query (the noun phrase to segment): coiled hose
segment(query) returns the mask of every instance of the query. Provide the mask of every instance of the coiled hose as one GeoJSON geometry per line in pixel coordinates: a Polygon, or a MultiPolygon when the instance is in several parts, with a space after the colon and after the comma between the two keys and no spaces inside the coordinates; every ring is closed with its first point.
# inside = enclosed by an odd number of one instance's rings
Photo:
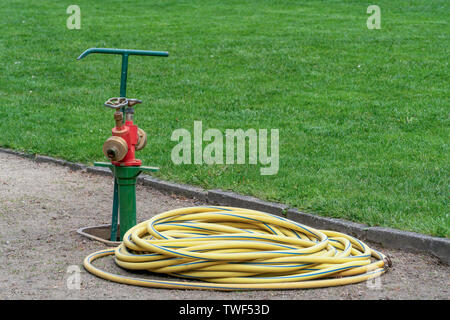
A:
{"type": "Polygon", "coordinates": [[[230,207],[189,207],[164,212],[128,230],[121,244],[114,249],[98,251],[87,256],[84,261],[84,267],[91,273],[99,277],[120,283],[157,288],[176,289],[251,290],[314,288],[336,286],[361,282],[379,276],[387,271],[390,261],[385,255],[370,248],[360,240],[342,233],[325,230],[318,230],[284,218],[259,211],[230,207]],[[118,266],[130,270],[147,270],[154,273],[161,273],[190,280],[170,281],[139,278],[114,274],[101,270],[93,265],[93,261],[106,255],[115,255],[115,261],[118,266]]]}

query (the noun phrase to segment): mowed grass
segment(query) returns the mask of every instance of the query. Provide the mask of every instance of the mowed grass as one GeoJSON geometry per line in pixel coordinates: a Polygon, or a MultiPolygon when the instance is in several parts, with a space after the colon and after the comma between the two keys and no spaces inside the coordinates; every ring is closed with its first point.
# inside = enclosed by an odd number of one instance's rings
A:
{"type": "Polygon", "coordinates": [[[102,47],[170,51],[170,58],[130,56],[127,95],[145,101],[136,108],[135,121],[149,134],[149,144],[138,155],[145,165],[159,166],[162,170],[155,175],[165,179],[209,188],[220,188],[288,204],[308,212],[365,223],[371,226],[386,226],[444,237],[449,237],[450,223],[448,210],[449,188],[449,25],[450,3],[444,0],[376,1],[381,10],[381,30],[370,30],[366,27],[367,7],[375,3],[364,1],[125,1],[76,1],[81,9],[81,30],[66,29],[67,9],[71,1],[4,1],[0,4],[1,29],[0,48],[1,67],[0,86],[0,145],[6,147],[87,163],[105,160],[101,148],[113,125],[112,111],[103,107],[103,101],[119,94],[120,56],[92,55],[80,61],[75,58],[88,47],[102,47]],[[261,176],[260,165],[174,165],[171,159],[171,150],[177,143],[169,139],[175,129],[184,128],[192,132],[194,120],[202,121],[203,129],[280,129],[279,171],[276,175],[261,176]]]}

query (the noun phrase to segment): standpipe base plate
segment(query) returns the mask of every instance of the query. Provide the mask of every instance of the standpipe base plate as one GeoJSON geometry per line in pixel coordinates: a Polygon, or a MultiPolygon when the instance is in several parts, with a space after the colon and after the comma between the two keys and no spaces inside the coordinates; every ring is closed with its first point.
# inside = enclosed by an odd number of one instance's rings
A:
{"type": "MultiPolygon", "coordinates": [[[[122,242],[120,241],[112,241],[108,239],[110,239],[111,229],[111,225],[97,225],[99,226],[84,227],[77,229],[77,233],[92,240],[98,241],[103,243],[109,246],[116,247],[122,242]]],[[[120,230],[120,226],[118,226],[118,230],[120,230]]]]}

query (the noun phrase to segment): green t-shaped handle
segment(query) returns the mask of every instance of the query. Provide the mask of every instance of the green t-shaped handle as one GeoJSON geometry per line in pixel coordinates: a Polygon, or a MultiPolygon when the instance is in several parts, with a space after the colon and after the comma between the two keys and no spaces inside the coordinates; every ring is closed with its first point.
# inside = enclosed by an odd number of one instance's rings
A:
{"type": "Polygon", "coordinates": [[[79,60],[92,53],[113,54],[118,54],[122,55],[121,81],[120,88],[120,97],[126,97],[126,85],[127,81],[128,61],[128,56],[131,55],[151,56],[168,57],[168,53],[169,52],[140,50],[126,49],[99,48],[90,48],[83,52],[76,60],[79,60]]]}

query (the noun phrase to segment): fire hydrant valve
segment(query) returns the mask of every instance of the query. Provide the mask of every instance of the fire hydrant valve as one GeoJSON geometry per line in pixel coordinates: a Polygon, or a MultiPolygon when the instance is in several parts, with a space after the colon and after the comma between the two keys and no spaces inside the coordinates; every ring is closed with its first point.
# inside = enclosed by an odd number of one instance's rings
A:
{"type": "Polygon", "coordinates": [[[129,99],[122,97],[118,98],[114,97],[107,100],[104,105],[110,108],[117,110],[114,116],[116,125],[112,130],[113,137],[110,137],[105,143],[103,147],[103,151],[106,157],[110,159],[112,164],[119,166],[140,166],[143,162],[140,160],[135,158],[135,151],[140,150],[146,145],[146,136],[145,132],[133,123],[134,106],[143,102],[141,100],[133,99],[129,99]],[[124,109],[125,115],[125,122],[123,125],[123,111],[119,111],[119,109],[124,109]],[[126,149],[124,146],[124,141],[126,145],[126,149]]]}
{"type": "Polygon", "coordinates": [[[115,110],[114,116],[115,126],[112,130],[112,136],[107,139],[103,146],[103,153],[110,161],[110,163],[97,162],[93,165],[110,168],[114,176],[114,191],[110,238],[112,242],[117,240],[117,234],[120,229],[120,240],[122,240],[125,232],[136,224],[136,200],[135,187],[138,175],[143,171],[152,172],[160,170],[155,167],[147,167],[141,166],[142,161],[135,158],[135,152],[144,148],[147,142],[147,136],[145,132],[133,123],[134,119],[134,107],[142,102],[141,100],[126,98],[126,88],[128,65],[128,59],[130,55],[145,56],[168,57],[168,52],[125,49],[99,48],[90,48],[81,54],[76,60],[80,60],[90,54],[98,53],[103,54],[122,55],[122,62],[120,86],[120,97],[114,97],[107,100],[104,105],[115,110]],[[118,222],[120,216],[120,228],[118,222]]]}

